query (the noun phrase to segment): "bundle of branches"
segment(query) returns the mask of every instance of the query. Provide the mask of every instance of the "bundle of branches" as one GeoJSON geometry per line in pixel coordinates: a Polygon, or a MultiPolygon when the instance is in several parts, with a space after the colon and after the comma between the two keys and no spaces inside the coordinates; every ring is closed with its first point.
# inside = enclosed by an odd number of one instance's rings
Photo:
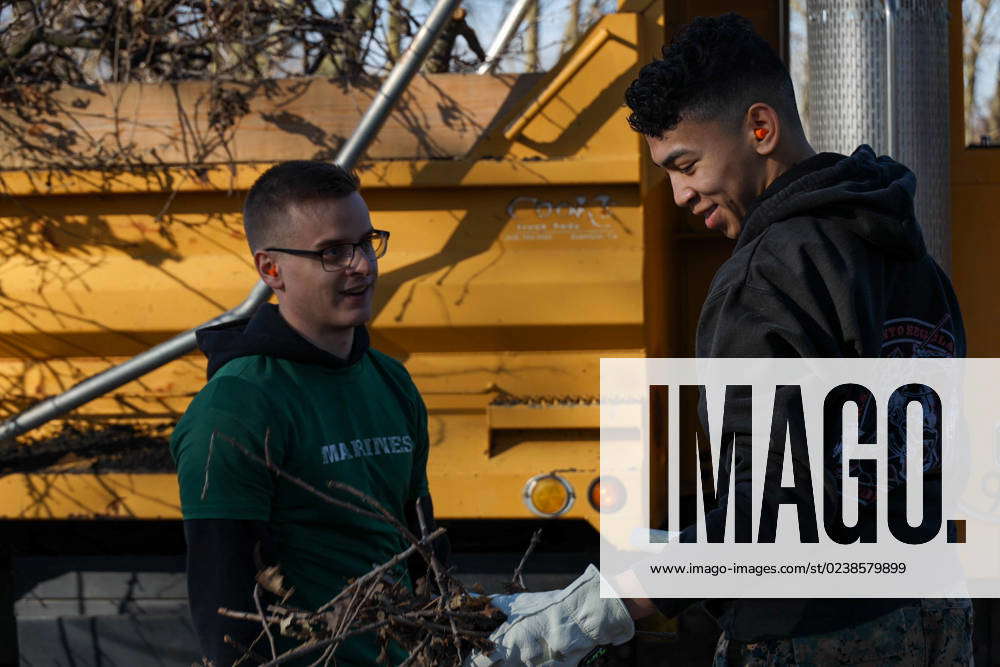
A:
{"type": "MultiPolygon", "coordinates": [[[[381,650],[379,662],[387,662],[389,641],[395,642],[410,654],[406,665],[460,665],[469,652],[494,648],[487,636],[505,620],[503,614],[489,604],[489,597],[468,593],[457,580],[446,573],[442,579],[447,589],[443,595],[431,594],[436,589],[425,579],[419,580],[415,591],[411,591],[402,581],[388,576],[384,565],[357,579],[317,611],[300,610],[283,603],[266,605],[258,613],[221,609],[220,614],[261,624],[269,645],[274,648],[274,635],[278,633],[298,641],[298,647],[279,653],[274,649],[269,658],[260,655],[256,647],[247,647],[247,658],[269,665],[276,665],[307,656],[315,659],[315,665],[332,664],[334,653],[344,639],[363,633],[376,632],[381,650]]],[[[259,580],[270,582],[272,592],[286,598],[291,592],[280,587],[280,572],[273,569],[259,574],[259,580]]],[[[439,535],[443,529],[431,534],[439,535]]]]}
{"type": "MultiPolygon", "coordinates": [[[[331,489],[351,499],[344,500],[318,489],[284,471],[270,460],[265,439],[265,459],[256,455],[235,439],[218,432],[212,437],[233,445],[246,456],[326,503],[389,523],[410,546],[355,580],[316,611],[295,608],[287,604],[295,590],[286,590],[279,565],[266,568],[258,573],[254,594],[256,610],[251,612],[221,608],[219,614],[260,624],[261,632],[250,647],[239,647],[246,651],[246,658],[269,665],[276,665],[307,656],[315,658],[314,665],[334,664],[334,652],[345,639],[364,633],[377,633],[383,659],[387,657],[388,644],[393,641],[410,653],[404,665],[427,666],[461,665],[470,652],[493,650],[489,635],[506,620],[502,612],[489,604],[489,598],[476,592],[471,592],[437,560],[429,544],[446,532],[443,527],[430,532],[418,504],[417,509],[422,535],[418,538],[396,517],[368,495],[346,484],[330,481],[331,489]],[[428,576],[418,580],[412,591],[401,579],[390,575],[412,555],[418,555],[426,561],[428,576]],[[275,637],[279,633],[300,642],[297,647],[278,653],[275,637]],[[265,590],[281,598],[276,604],[263,604],[261,595],[265,590]],[[260,646],[265,640],[271,656],[260,656],[260,646]]],[[[540,540],[537,532],[515,573],[510,591],[524,591],[521,575],[526,560],[540,540]]]]}
{"type": "MultiPolygon", "coordinates": [[[[399,57],[401,37],[415,21],[400,1],[389,4],[390,34],[382,34],[378,0],[345,0],[338,2],[263,0],[0,0],[0,147],[20,165],[33,169],[81,168],[114,171],[161,165],[155,151],[142,150],[129,140],[129,122],[136,109],[117,109],[128,85],[202,81],[210,84],[195,106],[205,110],[209,134],[185,149],[191,169],[205,156],[232,142],[232,129],[251,109],[251,102],[257,95],[282,96],[275,80],[316,75],[334,78],[348,84],[380,76],[399,57]],[[80,119],[94,113],[88,109],[94,96],[111,98],[116,107],[108,135],[96,133],[80,119]]],[[[191,124],[186,110],[177,109],[182,123],[191,124]]]]}
{"type": "Polygon", "coordinates": [[[98,472],[103,471],[158,472],[175,470],[169,451],[165,424],[151,424],[64,422],[59,431],[41,436],[24,436],[14,442],[0,443],[0,475],[23,472],[33,472],[56,466],[65,472],[75,471],[98,472]]]}
{"type": "MultiPolygon", "coordinates": [[[[330,2],[270,0],[6,0],[0,3],[0,86],[8,93],[19,83],[62,82],[86,87],[102,82],[205,80],[216,78],[238,81],[252,81],[318,73],[336,76],[356,76],[367,67],[380,67],[390,55],[377,31],[378,6],[375,0],[345,0],[337,10],[330,2]]],[[[400,2],[392,10],[407,15],[400,2]]]]}

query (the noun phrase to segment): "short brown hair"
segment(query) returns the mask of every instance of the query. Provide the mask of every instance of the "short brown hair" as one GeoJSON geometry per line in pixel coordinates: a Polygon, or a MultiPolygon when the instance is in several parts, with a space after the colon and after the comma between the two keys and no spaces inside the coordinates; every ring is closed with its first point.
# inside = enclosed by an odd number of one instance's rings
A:
{"type": "Polygon", "coordinates": [[[243,206],[243,220],[246,237],[252,252],[274,243],[280,238],[281,226],[290,207],[298,203],[326,199],[342,198],[358,190],[360,181],[353,173],[333,163],[303,160],[295,160],[281,163],[272,167],[259,177],[250,190],[243,206]]]}

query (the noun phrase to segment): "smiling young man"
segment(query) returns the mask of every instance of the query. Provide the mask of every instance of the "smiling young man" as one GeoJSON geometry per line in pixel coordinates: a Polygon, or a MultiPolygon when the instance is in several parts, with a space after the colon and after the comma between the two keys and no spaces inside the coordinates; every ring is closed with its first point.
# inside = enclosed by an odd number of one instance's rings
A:
{"type": "MultiPolygon", "coordinates": [[[[261,628],[218,616],[218,607],[252,610],[255,575],[263,565],[279,564],[286,588],[296,589],[288,604],[313,610],[332,598],[348,582],[407,547],[392,526],[325,503],[241,453],[232,440],[325,493],[331,480],[347,483],[372,497],[416,528],[416,504],[432,524],[433,514],[426,478],[428,443],[426,409],[403,365],[370,348],[365,323],[370,319],[379,258],[386,252],[389,232],[374,229],[355,177],[334,164],[293,160],[270,168],[251,188],[244,207],[244,225],[258,275],[273,289],[279,304],[263,304],[250,319],[199,330],[198,343],[207,356],[209,381],[174,429],[171,447],[177,466],[188,551],[188,589],[192,615],[205,657],[217,665],[230,665],[245,652],[223,639],[228,634],[239,646],[249,647],[261,628]]],[[[338,665],[372,665],[380,652],[372,635],[346,640],[336,652],[338,665]]],[[[270,656],[266,640],[254,646],[254,653],[270,656]]],[[[439,540],[434,549],[442,559],[447,557],[447,544],[439,540]]],[[[389,657],[397,662],[406,657],[393,647],[389,657]]],[[[405,567],[393,576],[410,577],[405,567]]]]}
{"type": "MultiPolygon", "coordinates": [[[[787,68],[746,19],[730,14],[716,18],[700,18],[681,30],[659,59],[645,66],[626,92],[630,126],[645,137],[652,161],[666,171],[676,204],[704,217],[706,226],[737,241],[733,254],[716,272],[701,313],[696,344],[698,357],[810,357],[965,356],[962,316],[947,276],[927,253],[913,209],[914,175],[904,166],[861,145],[851,156],[814,152],[803,133],[787,68]]],[[[866,599],[743,599],[705,601],[723,629],[716,651],[715,665],[965,665],[971,662],[971,607],[968,600],[866,599]]],[[[659,611],[674,617],[696,599],[600,599],[597,570],[590,570],[565,590],[497,597],[493,602],[509,614],[508,622],[493,636],[498,649],[473,664],[573,664],[597,644],[625,642],[634,633],[631,621],[659,611]]],[[[749,456],[745,455],[751,424],[747,401],[733,410],[736,457],[732,494],[750,495],[749,456]]],[[[899,480],[904,446],[889,451],[889,478],[899,480]]],[[[726,520],[727,495],[705,519],[717,525],[726,520]]],[[[937,468],[924,469],[927,489],[941,488],[937,468]]],[[[873,489],[873,480],[859,479],[859,496],[873,489]]],[[[694,526],[681,532],[681,542],[693,539],[694,526]]],[[[839,478],[840,459],[825,462],[839,478]]],[[[834,489],[823,489],[840,503],[834,489]]]]}
{"type": "MultiPolygon", "coordinates": [[[[645,66],[626,93],[630,126],[645,137],[652,161],[666,171],[676,204],[704,217],[706,226],[736,240],[734,252],[714,276],[699,320],[696,348],[698,357],[840,357],[965,356],[965,338],[960,309],[947,276],[927,252],[913,207],[916,178],[906,167],[861,145],[849,156],[815,152],[806,140],[796,107],[791,78],[782,62],[746,19],[730,14],[693,21],[664,51],[664,57],[645,66]]],[[[967,664],[971,659],[971,607],[966,600],[863,599],[743,599],[712,602],[724,630],[717,651],[717,664],[880,664],[888,661],[909,664],[967,664]]],[[[899,479],[906,447],[890,448],[889,479],[899,479]]],[[[749,493],[749,477],[737,454],[734,494],[749,493]]],[[[677,614],[690,600],[659,600],[654,603],[667,615],[677,614]]],[[[750,423],[737,426],[736,449],[749,439],[750,423]]],[[[874,491],[874,480],[859,479],[859,496],[874,491]]],[[[840,460],[826,461],[833,475],[839,474],[840,460]]],[[[938,467],[923,471],[935,480],[939,491],[938,467]]]]}

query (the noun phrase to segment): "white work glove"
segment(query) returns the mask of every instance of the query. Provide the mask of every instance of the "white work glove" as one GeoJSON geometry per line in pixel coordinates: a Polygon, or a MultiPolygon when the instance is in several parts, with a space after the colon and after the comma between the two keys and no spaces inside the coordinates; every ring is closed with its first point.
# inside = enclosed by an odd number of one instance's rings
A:
{"type": "Polygon", "coordinates": [[[574,666],[597,645],[620,644],[632,639],[635,625],[620,598],[600,598],[600,573],[592,564],[580,577],[564,589],[544,592],[492,596],[491,603],[507,615],[507,621],[490,636],[497,648],[488,655],[477,653],[465,660],[465,667],[490,667],[495,665],[574,666]]]}

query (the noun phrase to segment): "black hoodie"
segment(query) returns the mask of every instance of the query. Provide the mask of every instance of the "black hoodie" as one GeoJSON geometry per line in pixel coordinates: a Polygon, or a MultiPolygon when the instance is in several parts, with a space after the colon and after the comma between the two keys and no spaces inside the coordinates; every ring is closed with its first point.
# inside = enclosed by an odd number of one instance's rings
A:
{"type": "MultiPolygon", "coordinates": [[[[915,177],[907,168],[887,157],[876,157],[869,146],[860,146],[850,157],[821,152],[783,173],[753,204],[744,219],[733,255],[717,270],[697,324],[697,357],[825,357],[966,356],[965,335],[958,303],[946,274],[928,254],[913,209],[915,177]]],[[[822,633],[865,622],[913,601],[904,599],[742,599],[723,604],[721,622],[731,640],[747,641],[822,633]]],[[[740,466],[738,434],[734,494],[749,493],[749,479],[740,466]]],[[[667,615],[676,614],[690,600],[661,600],[656,603],[667,615]]],[[[749,410],[737,412],[747,421],[737,432],[750,433],[749,410]]],[[[711,513],[707,520],[724,520],[724,514],[711,513]]]]}
{"type": "Polygon", "coordinates": [[[272,356],[298,362],[340,368],[352,365],[361,359],[369,348],[369,337],[365,326],[355,327],[352,348],[346,360],[318,348],[290,327],[273,304],[263,304],[249,320],[239,320],[198,330],[196,334],[198,345],[208,359],[207,372],[209,379],[230,360],[242,357],[256,355],[272,356]]]}
{"type": "Polygon", "coordinates": [[[959,307],[947,276],[928,254],[913,211],[914,175],[905,167],[886,157],[876,158],[869,146],[861,146],[849,158],[829,153],[818,154],[802,162],[774,182],[747,213],[733,256],[717,271],[702,311],[697,334],[697,357],[891,357],[910,351],[891,323],[912,323],[918,327],[929,325],[932,336],[918,353],[965,356],[965,339],[959,307]]]}
{"type": "MultiPolygon", "coordinates": [[[[223,640],[226,634],[245,647],[256,639],[259,629],[250,624],[220,616],[216,610],[221,606],[240,609],[254,606],[248,595],[254,588],[255,575],[262,566],[275,563],[275,547],[270,526],[264,521],[225,519],[186,519],[184,524],[188,553],[187,565],[190,609],[204,654],[216,664],[234,664],[244,653],[223,640]]],[[[343,368],[357,364],[369,351],[369,334],[364,326],[356,327],[351,351],[345,360],[315,346],[290,326],[273,304],[263,304],[249,320],[240,320],[199,330],[196,335],[199,346],[208,358],[208,375],[209,379],[228,362],[243,357],[259,355],[284,359],[306,364],[343,368]]],[[[432,548],[440,562],[448,564],[450,547],[447,539],[437,539],[432,548]]],[[[417,499],[432,531],[435,526],[430,495],[417,499]]],[[[423,560],[414,558],[408,564],[413,581],[424,574],[423,560]]],[[[407,507],[406,513],[407,524],[414,530],[420,530],[416,509],[407,507]]]]}

